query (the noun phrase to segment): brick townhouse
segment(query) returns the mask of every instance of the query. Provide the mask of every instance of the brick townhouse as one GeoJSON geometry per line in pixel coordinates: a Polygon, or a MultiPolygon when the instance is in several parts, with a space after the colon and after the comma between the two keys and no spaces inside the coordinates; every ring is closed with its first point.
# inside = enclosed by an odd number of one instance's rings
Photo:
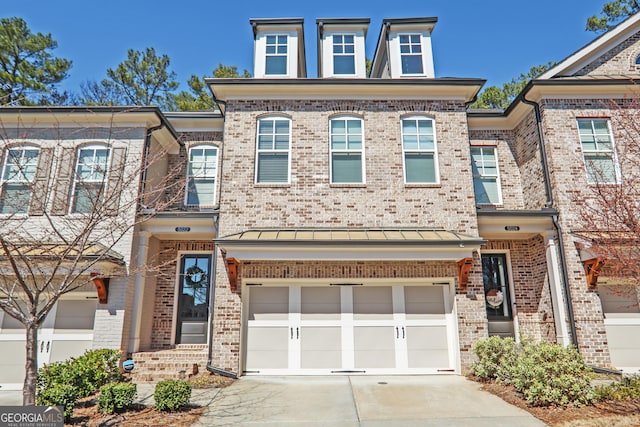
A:
{"type": "MultiPolygon", "coordinates": [[[[634,16],[565,59],[529,84],[505,111],[469,109],[485,80],[435,76],[431,42],[437,18],[384,19],[368,73],[364,48],[370,20],[350,18],[317,19],[317,77],[308,78],[303,19],[250,19],[254,40],[254,77],[206,80],[222,112],[166,113],[146,108],[135,139],[125,141],[129,153],[144,149],[147,134],[160,159],[148,168],[134,194],[166,188],[160,204],[147,203],[143,193],[136,218],[150,217],[137,225],[119,253],[129,272],[112,277],[107,304],[92,302],[88,347],[119,347],[137,362],[134,371],[140,380],[188,374],[205,368],[228,375],[311,374],[407,374],[464,373],[473,361],[472,344],[493,334],[576,345],[590,365],[636,371],[640,368],[638,286],[624,277],[624,272],[603,269],[580,229],[576,197],[588,198],[595,174],[603,172],[610,185],[619,185],[630,172],[621,170],[619,156],[632,141],[619,125],[622,115],[635,111],[636,82],[640,69],[640,16],[634,16]]],[[[71,122],[91,125],[96,118],[53,108],[71,122]]],[[[0,340],[18,342],[10,319],[3,316],[0,340]]],[[[117,110],[125,122],[143,113],[117,110]]],[[[40,110],[22,109],[26,114],[47,116],[40,110]]],[[[1,363],[19,365],[15,358],[1,363]]]]}

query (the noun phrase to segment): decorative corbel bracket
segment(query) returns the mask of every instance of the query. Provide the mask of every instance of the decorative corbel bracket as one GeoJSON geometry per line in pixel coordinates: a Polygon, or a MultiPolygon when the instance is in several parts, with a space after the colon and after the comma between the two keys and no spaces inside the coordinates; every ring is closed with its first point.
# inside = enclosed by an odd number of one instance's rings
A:
{"type": "Polygon", "coordinates": [[[91,273],[90,275],[95,286],[97,291],[98,299],[100,304],[107,304],[108,300],[108,296],[109,278],[104,278],[98,277],[98,273],[91,273]]]}
{"type": "Polygon", "coordinates": [[[600,271],[605,262],[604,258],[600,257],[593,258],[583,261],[583,263],[585,270],[588,287],[591,291],[597,287],[597,282],[600,271]]]}
{"type": "Polygon", "coordinates": [[[239,262],[234,258],[225,258],[225,262],[231,291],[235,293],[238,289],[238,278],[239,262]]]}
{"type": "Polygon", "coordinates": [[[473,259],[469,257],[461,260],[457,262],[458,274],[458,281],[459,285],[462,290],[466,289],[469,282],[469,277],[472,265],[473,265],[473,259]]]}

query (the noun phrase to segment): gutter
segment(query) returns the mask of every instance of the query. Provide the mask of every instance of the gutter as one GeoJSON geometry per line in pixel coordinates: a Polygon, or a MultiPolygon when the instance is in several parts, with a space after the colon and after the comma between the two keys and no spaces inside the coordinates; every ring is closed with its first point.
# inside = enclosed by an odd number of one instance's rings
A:
{"type": "MultiPolygon", "coordinates": [[[[558,220],[559,216],[558,213],[553,213],[552,218],[553,223],[558,239],[558,243],[563,282],[563,286],[567,300],[567,312],[572,340],[578,351],[580,351],[578,340],[570,286],[568,277],[566,255],[562,230],[558,220]]],[[[526,93],[533,83],[530,82],[520,96],[523,103],[533,106],[535,113],[537,128],[540,144],[541,165],[543,170],[546,196],[545,208],[553,208],[554,203],[552,190],[550,182],[550,176],[548,166],[548,159],[546,153],[544,137],[542,128],[540,108],[537,102],[526,99],[526,93]]]]}

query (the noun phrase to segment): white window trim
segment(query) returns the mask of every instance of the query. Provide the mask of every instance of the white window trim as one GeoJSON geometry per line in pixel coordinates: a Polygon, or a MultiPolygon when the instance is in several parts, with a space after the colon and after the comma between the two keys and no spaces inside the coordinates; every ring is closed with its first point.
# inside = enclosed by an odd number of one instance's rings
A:
{"type": "Polygon", "coordinates": [[[622,176],[618,159],[615,140],[614,137],[610,118],[586,117],[578,117],[576,120],[576,124],[578,132],[578,137],[580,144],[587,182],[590,184],[602,184],[615,185],[622,182],[622,176]],[[594,137],[595,135],[595,130],[593,126],[593,121],[602,121],[602,120],[606,121],[610,139],[611,141],[611,150],[606,151],[604,150],[585,150],[583,144],[580,134],[578,123],[580,121],[590,121],[594,137]],[[611,156],[613,163],[615,178],[615,182],[603,182],[591,181],[589,178],[589,167],[585,154],[604,154],[611,153],[611,156]]]}
{"type": "Polygon", "coordinates": [[[69,199],[68,213],[72,215],[81,215],[85,212],[75,212],[74,209],[76,193],[76,187],[79,180],[77,175],[78,167],[78,163],[80,160],[80,154],[82,150],[91,149],[95,150],[98,149],[107,149],[108,153],[106,161],[105,177],[100,181],[90,180],[81,180],[84,182],[102,182],[103,186],[103,193],[106,189],[106,186],[109,179],[112,152],[112,148],[110,145],[97,143],[80,146],[76,148],[75,153],[76,156],[72,171],[72,177],[73,183],[69,199]]]}
{"type": "Polygon", "coordinates": [[[357,34],[352,32],[332,32],[329,38],[330,42],[329,43],[331,50],[331,75],[336,76],[344,76],[353,77],[358,74],[357,45],[357,34]],[[345,46],[344,40],[344,36],[353,36],[353,46],[354,52],[351,54],[337,54],[333,52],[334,44],[333,36],[343,36],[343,41],[342,46],[345,46]],[[354,73],[349,74],[343,73],[335,73],[335,56],[352,56],[354,63],[354,73]]]}
{"type": "MultiPolygon", "coordinates": [[[[425,50],[423,40],[423,34],[420,32],[403,32],[397,34],[398,44],[399,63],[400,69],[400,75],[405,76],[426,76],[426,71],[425,50]],[[400,43],[401,36],[407,36],[411,39],[411,36],[418,36],[420,39],[420,46],[421,52],[420,54],[422,66],[422,73],[405,73],[402,68],[402,61],[403,53],[401,51],[401,41],[400,43]]],[[[403,54],[408,56],[418,56],[417,54],[410,53],[412,54],[403,54]]],[[[410,47],[412,45],[410,41],[410,47]]]]}
{"type": "Polygon", "coordinates": [[[291,46],[290,45],[290,34],[286,33],[264,33],[264,44],[265,48],[264,53],[264,77],[278,76],[277,77],[289,75],[289,66],[291,46]],[[285,72],[281,74],[269,73],[267,71],[267,58],[272,56],[285,57],[285,72]],[[287,42],[285,45],[287,48],[287,54],[281,54],[277,53],[277,46],[281,46],[277,42],[277,38],[283,36],[287,38],[287,42]],[[270,36],[276,36],[276,54],[268,54],[267,49],[269,45],[267,41],[270,36]]]}
{"type": "Polygon", "coordinates": [[[217,201],[218,176],[219,160],[219,148],[212,144],[197,144],[189,147],[188,153],[187,168],[187,173],[185,186],[185,190],[184,205],[190,207],[204,207],[206,208],[215,206],[217,201]],[[193,149],[216,149],[215,161],[216,161],[214,181],[214,195],[212,204],[188,204],[189,188],[189,183],[192,176],[190,175],[191,153],[193,149]]]}
{"type": "MultiPolygon", "coordinates": [[[[502,205],[503,201],[501,187],[501,181],[499,163],[498,150],[497,146],[488,146],[476,145],[471,147],[471,152],[474,149],[480,149],[482,158],[482,168],[484,171],[484,154],[482,153],[482,149],[493,149],[496,165],[496,175],[483,174],[475,175],[472,172],[473,179],[487,177],[495,178],[497,186],[498,201],[495,203],[477,203],[484,205],[502,205]]],[[[473,164],[473,155],[470,160],[473,164]]]]}
{"type": "Polygon", "coordinates": [[[338,185],[361,185],[366,184],[366,171],[365,148],[365,135],[364,122],[362,118],[357,116],[339,115],[330,118],[329,123],[329,180],[331,184],[338,185]],[[360,150],[351,150],[346,148],[342,150],[334,150],[332,147],[332,141],[331,122],[334,120],[358,120],[361,124],[361,135],[362,141],[360,150]],[[362,165],[361,170],[362,174],[360,182],[349,183],[345,182],[333,182],[333,154],[336,153],[360,153],[362,165]]]}
{"type": "Polygon", "coordinates": [[[268,186],[290,185],[291,181],[291,167],[292,135],[292,122],[291,118],[284,116],[261,116],[256,121],[256,132],[255,141],[256,151],[254,165],[254,184],[268,186]],[[263,120],[287,120],[289,123],[289,141],[288,148],[286,151],[288,156],[287,171],[287,182],[259,182],[258,178],[259,154],[264,153],[281,153],[286,150],[279,150],[273,149],[269,150],[259,149],[260,121],[263,120]]]}
{"type": "MultiPolygon", "coordinates": [[[[3,154],[4,158],[1,170],[0,171],[0,196],[4,196],[4,183],[26,183],[32,185],[35,181],[36,176],[38,172],[38,167],[40,159],[41,149],[40,147],[32,144],[19,144],[7,147],[6,147],[3,154]],[[18,150],[22,151],[21,160],[24,156],[24,151],[29,150],[34,150],[38,151],[38,155],[36,158],[36,169],[33,180],[25,180],[21,178],[16,180],[5,180],[5,176],[8,163],[10,157],[9,153],[14,150],[18,150]]],[[[28,215],[28,208],[26,213],[1,214],[4,215],[28,215]]],[[[31,203],[31,198],[33,194],[30,195],[29,203],[31,203]]]]}
{"type": "Polygon", "coordinates": [[[428,116],[414,115],[406,116],[400,118],[400,128],[402,152],[403,174],[403,180],[405,185],[440,185],[440,179],[438,155],[438,142],[436,126],[436,122],[434,118],[428,116]],[[405,150],[403,126],[402,125],[404,120],[430,120],[432,124],[434,142],[434,146],[433,150],[418,149],[410,150],[405,150]],[[405,156],[406,153],[434,153],[434,162],[435,182],[407,182],[407,174],[405,156]]]}

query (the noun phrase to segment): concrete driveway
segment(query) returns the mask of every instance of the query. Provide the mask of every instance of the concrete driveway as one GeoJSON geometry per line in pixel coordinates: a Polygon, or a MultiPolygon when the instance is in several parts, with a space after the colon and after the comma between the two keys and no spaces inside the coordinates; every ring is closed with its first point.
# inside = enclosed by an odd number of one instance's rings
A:
{"type": "Polygon", "coordinates": [[[299,377],[243,377],[230,386],[219,391],[196,426],[330,426],[334,427],[369,426],[491,426],[544,426],[545,424],[524,411],[507,403],[490,393],[480,390],[480,385],[459,376],[373,376],[299,377]]]}

